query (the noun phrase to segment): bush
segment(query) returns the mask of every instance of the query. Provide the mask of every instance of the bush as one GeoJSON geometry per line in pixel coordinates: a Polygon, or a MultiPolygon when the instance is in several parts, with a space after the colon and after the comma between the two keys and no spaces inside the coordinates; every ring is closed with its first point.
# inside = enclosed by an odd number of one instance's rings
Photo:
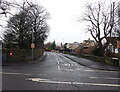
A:
{"type": "Polygon", "coordinates": [[[101,56],[100,53],[100,48],[97,48],[97,45],[93,50],[93,55],[97,56],[101,56]]]}

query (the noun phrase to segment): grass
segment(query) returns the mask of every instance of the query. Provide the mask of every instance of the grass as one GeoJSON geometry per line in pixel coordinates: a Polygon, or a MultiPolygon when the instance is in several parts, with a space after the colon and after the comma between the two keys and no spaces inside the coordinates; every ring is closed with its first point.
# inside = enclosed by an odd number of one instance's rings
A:
{"type": "Polygon", "coordinates": [[[109,58],[105,57],[101,57],[90,55],[75,55],[75,56],[87,59],[95,61],[100,62],[111,65],[115,65],[113,63],[113,60],[109,58]]]}

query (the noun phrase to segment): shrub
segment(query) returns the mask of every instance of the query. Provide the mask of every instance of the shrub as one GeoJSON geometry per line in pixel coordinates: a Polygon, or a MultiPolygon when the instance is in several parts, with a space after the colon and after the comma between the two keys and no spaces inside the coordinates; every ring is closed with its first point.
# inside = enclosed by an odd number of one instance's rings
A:
{"type": "Polygon", "coordinates": [[[96,45],[95,48],[93,50],[93,55],[97,56],[101,56],[100,53],[100,47],[99,49],[96,45]]]}

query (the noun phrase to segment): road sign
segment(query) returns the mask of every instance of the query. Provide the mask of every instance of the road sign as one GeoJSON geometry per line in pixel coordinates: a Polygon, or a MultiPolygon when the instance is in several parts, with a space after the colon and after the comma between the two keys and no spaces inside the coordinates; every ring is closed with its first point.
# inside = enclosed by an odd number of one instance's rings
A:
{"type": "Polygon", "coordinates": [[[13,56],[13,52],[11,50],[10,52],[10,56],[13,56]]]}
{"type": "Polygon", "coordinates": [[[35,44],[33,43],[31,43],[31,48],[35,48],[35,44]]]}
{"type": "Polygon", "coordinates": [[[120,48],[120,41],[117,41],[117,48],[120,48]]]}

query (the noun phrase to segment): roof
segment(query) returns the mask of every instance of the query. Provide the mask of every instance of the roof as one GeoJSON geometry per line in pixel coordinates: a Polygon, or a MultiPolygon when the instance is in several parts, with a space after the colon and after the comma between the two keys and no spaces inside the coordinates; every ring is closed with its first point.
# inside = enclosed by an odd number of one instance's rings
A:
{"type": "Polygon", "coordinates": [[[90,42],[94,42],[94,40],[84,40],[84,42],[87,42],[85,43],[90,42]]]}

